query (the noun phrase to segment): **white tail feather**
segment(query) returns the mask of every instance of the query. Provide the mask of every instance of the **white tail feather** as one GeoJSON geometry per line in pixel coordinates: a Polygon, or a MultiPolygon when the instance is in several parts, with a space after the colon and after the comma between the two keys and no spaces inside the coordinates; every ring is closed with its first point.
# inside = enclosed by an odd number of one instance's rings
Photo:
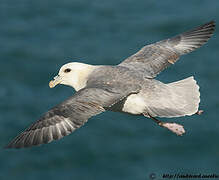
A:
{"type": "Polygon", "coordinates": [[[146,103],[147,103],[146,111],[152,116],[155,117],[157,116],[162,117],[178,117],[188,115],[192,115],[196,113],[198,111],[200,99],[199,87],[193,77],[190,77],[179,81],[167,84],[162,84],[162,89],[160,88],[153,93],[153,97],[148,96],[146,103]]]}
{"type": "Polygon", "coordinates": [[[190,115],[195,114],[198,110],[199,105],[200,101],[200,96],[199,87],[194,79],[193,75],[192,77],[187,78],[179,81],[168,84],[172,90],[173,93],[176,94],[178,103],[177,102],[178,107],[177,105],[178,110],[182,111],[186,115],[190,115]]]}

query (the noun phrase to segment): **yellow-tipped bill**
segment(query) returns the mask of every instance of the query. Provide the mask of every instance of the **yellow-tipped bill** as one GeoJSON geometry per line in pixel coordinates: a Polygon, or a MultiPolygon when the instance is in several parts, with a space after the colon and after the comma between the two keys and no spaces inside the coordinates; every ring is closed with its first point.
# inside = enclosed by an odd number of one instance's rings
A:
{"type": "Polygon", "coordinates": [[[58,74],[58,76],[55,76],[53,81],[52,79],[49,83],[49,87],[52,88],[56,86],[56,85],[61,83],[61,78],[58,74]]]}

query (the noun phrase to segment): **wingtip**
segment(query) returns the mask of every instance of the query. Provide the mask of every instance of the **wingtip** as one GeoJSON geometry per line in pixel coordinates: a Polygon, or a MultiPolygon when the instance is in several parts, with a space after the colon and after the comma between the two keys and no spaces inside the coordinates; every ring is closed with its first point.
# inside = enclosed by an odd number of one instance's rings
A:
{"type": "Polygon", "coordinates": [[[8,144],[4,146],[3,145],[3,149],[19,149],[19,147],[14,146],[14,145],[10,143],[8,144]]]}
{"type": "Polygon", "coordinates": [[[215,20],[211,20],[208,24],[212,24],[212,25],[216,26],[216,21],[215,20]]]}
{"type": "Polygon", "coordinates": [[[216,21],[212,20],[210,23],[214,29],[215,31],[216,25],[216,21]]]}
{"type": "Polygon", "coordinates": [[[215,20],[210,20],[210,21],[205,24],[215,24],[215,20]]]}
{"type": "Polygon", "coordinates": [[[216,26],[216,22],[213,20],[210,21],[204,24],[199,27],[200,29],[211,28],[213,29],[211,30],[214,30],[216,26]]]}
{"type": "Polygon", "coordinates": [[[201,26],[201,28],[204,28],[202,29],[207,28],[212,28],[212,31],[214,31],[216,26],[216,21],[215,20],[211,20],[211,21],[201,26]]]}
{"type": "Polygon", "coordinates": [[[212,20],[208,23],[214,26],[216,26],[216,21],[214,20],[212,20]]]}
{"type": "MultiPolygon", "coordinates": [[[[211,37],[214,33],[216,24],[214,20],[213,20],[206,23],[204,24],[192,29],[192,30],[183,33],[179,36],[182,38],[181,41],[180,45],[178,48],[178,49],[181,54],[185,54],[195,50],[196,49],[200,47],[206,43],[211,37]]],[[[177,38],[173,39],[174,40],[177,38]]]]}
{"type": "Polygon", "coordinates": [[[9,143],[9,144],[3,147],[3,149],[18,149],[29,148],[34,146],[38,146],[42,144],[36,145],[23,145],[11,143],[9,143]]]}

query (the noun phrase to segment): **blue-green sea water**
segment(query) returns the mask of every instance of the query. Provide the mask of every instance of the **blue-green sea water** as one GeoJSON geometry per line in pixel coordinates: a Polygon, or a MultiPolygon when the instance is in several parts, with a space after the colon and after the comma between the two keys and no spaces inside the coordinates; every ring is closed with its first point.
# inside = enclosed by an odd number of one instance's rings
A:
{"type": "MultiPolygon", "coordinates": [[[[61,0],[46,1],[42,0],[1,0],[0,5],[0,139],[0,146],[2,147],[50,108],[73,94],[74,90],[70,87],[60,86],[50,90],[47,83],[55,76],[62,65],[68,62],[77,61],[95,65],[100,64],[115,65],[134,53],[144,45],[170,37],[212,20],[219,24],[219,0],[204,1],[198,0],[184,1],[162,0],[158,1],[152,0],[61,0]]],[[[193,75],[200,86],[201,96],[200,108],[205,110],[204,114],[164,120],[175,121],[184,125],[187,133],[182,137],[178,137],[165,129],[159,127],[149,119],[111,112],[107,112],[92,118],[81,128],[69,136],[57,141],[43,146],[19,150],[0,149],[0,180],[42,180],[46,179],[59,180],[68,180],[72,179],[81,180],[148,180],[151,173],[155,173],[155,179],[163,179],[163,174],[219,174],[219,99],[218,95],[219,89],[219,34],[217,28],[215,34],[206,45],[191,54],[184,56],[175,64],[156,77],[165,83],[179,80],[193,75]]]]}

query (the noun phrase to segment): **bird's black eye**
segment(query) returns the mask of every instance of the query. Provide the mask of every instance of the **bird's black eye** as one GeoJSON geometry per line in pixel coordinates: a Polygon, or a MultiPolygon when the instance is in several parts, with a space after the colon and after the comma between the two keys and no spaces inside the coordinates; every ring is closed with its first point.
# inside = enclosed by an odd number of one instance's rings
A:
{"type": "Polygon", "coordinates": [[[71,71],[71,70],[72,69],[68,68],[63,71],[66,73],[67,73],[71,71]]]}

